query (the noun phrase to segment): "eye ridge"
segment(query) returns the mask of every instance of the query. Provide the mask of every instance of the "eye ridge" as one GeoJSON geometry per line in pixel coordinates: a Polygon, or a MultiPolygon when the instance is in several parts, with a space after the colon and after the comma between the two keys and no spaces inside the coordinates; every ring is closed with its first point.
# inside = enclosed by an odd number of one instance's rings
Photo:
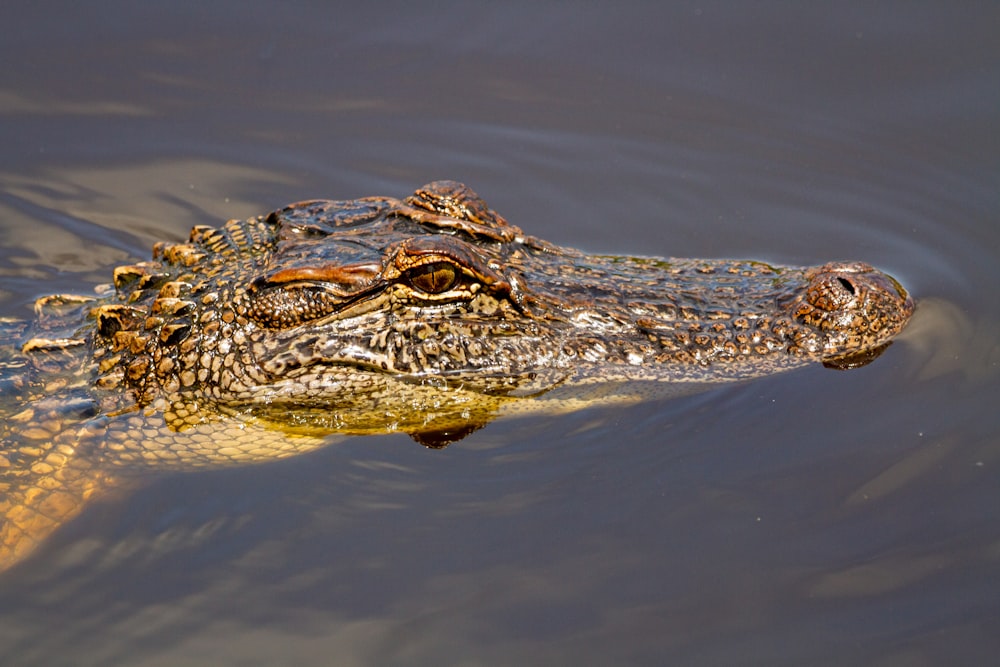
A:
{"type": "Polygon", "coordinates": [[[458,282],[459,270],[450,262],[433,262],[412,268],[407,271],[405,276],[410,286],[427,294],[441,294],[451,289],[458,282]]]}

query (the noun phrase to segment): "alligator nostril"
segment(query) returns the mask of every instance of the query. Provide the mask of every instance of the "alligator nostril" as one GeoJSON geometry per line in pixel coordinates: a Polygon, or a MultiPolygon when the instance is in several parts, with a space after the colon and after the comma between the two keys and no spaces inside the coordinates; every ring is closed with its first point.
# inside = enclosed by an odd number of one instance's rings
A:
{"type": "Polygon", "coordinates": [[[844,289],[848,291],[851,295],[855,295],[856,291],[853,283],[845,278],[841,277],[837,277],[838,281],[844,289]]]}

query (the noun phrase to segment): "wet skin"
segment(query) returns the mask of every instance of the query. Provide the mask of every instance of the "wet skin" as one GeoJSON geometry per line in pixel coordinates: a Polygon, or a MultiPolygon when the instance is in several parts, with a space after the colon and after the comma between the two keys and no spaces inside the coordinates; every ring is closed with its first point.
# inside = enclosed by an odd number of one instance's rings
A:
{"type": "Polygon", "coordinates": [[[491,209],[467,187],[453,182],[434,182],[402,200],[381,197],[297,203],[263,217],[194,229],[187,243],[156,245],[152,261],[116,268],[113,282],[96,297],[54,296],[38,300],[36,321],[4,324],[0,382],[0,569],[24,557],[52,530],[79,512],[86,500],[137,468],[160,466],[190,468],[271,460],[327,445],[329,435],[404,431],[426,446],[444,446],[503,414],[568,411],[602,402],[631,401],[674,388],[748,379],[815,363],[846,369],[872,362],[909,320],[915,304],[896,280],[861,262],[833,262],[815,267],[785,267],[750,261],[672,259],[588,255],[526,235],[491,209]]]}

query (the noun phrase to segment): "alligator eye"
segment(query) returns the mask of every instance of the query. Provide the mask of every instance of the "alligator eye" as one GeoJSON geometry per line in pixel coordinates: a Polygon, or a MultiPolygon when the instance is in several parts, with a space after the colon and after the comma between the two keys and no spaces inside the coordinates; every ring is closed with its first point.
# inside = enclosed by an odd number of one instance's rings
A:
{"type": "Polygon", "coordinates": [[[414,288],[428,294],[439,294],[445,292],[454,286],[458,278],[458,272],[455,266],[446,262],[434,262],[411,269],[405,274],[410,285],[414,288]]]}

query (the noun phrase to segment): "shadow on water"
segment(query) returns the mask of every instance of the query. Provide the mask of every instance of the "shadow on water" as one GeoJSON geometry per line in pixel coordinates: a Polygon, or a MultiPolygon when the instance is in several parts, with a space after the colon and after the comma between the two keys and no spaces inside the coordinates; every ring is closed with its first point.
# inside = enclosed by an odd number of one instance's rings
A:
{"type": "Polygon", "coordinates": [[[150,9],[122,2],[52,13],[23,7],[0,51],[14,67],[0,75],[0,312],[21,317],[36,296],[109,282],[111,266],[146,258],[154,241],[183,239],[192,225],[245,217],[310,197],[399,196],[436,177],[464,179],[514,223],[547,240],[592,251],[704,257],[739,256],[798,265],[850,258],[872,262],[897,276],[918,298],[918,312],[906,333],[876,363],[846,373],[817,368],[667,401],[495,422],[441,451],[425,450],[401,435],[352,438],[298,458],[251,467],[155,476],[92,505],[29,559],[0,577],[0,660],[6,664],[329,664],[587,664],[978,664],[996,655],[1000,602],[997,585],[998,345],[996,137],[996,11],[958,12],[941,2],[897,12],[862,5],[812,10],[765,3],[751,11],[699,3],[652,9],[596,5],[583,9],[454,6],[444,17],[406,8],[337,10],[260,2],[247,11],[229,4],[150,9]]]}

